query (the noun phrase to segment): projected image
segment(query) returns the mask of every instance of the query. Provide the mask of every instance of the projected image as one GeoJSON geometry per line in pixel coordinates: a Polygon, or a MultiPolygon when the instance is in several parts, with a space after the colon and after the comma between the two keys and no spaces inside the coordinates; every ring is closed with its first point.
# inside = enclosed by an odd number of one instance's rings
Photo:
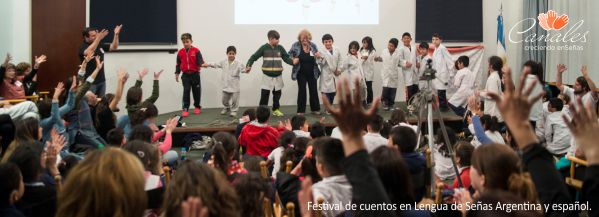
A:
{"type": "Polygon", "coordinates": [[[355,24],[370,25],[379,23],[379,0],[235,0],[235,24],[355,24]]]}

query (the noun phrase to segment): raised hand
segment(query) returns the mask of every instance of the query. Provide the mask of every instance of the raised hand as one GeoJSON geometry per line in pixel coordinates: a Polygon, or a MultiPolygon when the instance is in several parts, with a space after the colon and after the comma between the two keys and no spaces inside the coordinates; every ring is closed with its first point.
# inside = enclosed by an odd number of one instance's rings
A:
{"type": "Polygon", "coordinates": [[[77,86],[77,76],[73,75],[72,78],[72,80],[71,85],[69,90],[72,91],[74,91],[77,86]]]}
{"type": "Polygon", "coordinates": [[[208,217],[209,213],[208,208],[204,206],[202,200],[198,197],[190,197],[186,199],[188,200],[182,202],[181,205],[181,209],[182,217],[208,217]]]}
{"type": "Polygon", "coordinates": [[[279,121],[278,126],[278,128],[284,128],[289,131],[293,130],[292,129],[291,123],[289,119],[288,118],[285,122],[279,121]]]}
{"type": "Polygon", "coordinates": [[[581,98],[577,97],[575,101],[571,103],[570,110],[572,118],[571,121],[564,113],[563,117],[564,121],[570,130],[575,140],[585,154],[585,156],[591,165],[599,163],[599,146],[597,142],[599,139],[599,123],[595,112],[592,105],[590,104],[583,105],[581,98]]]}
{"type": "Polygon", "coordinates": [[[149,70],[148,68],[144,68],[140,71],[138,71],[139,80],[143,80],[143,77],[148,74],[149,70]]]}
{"type": "Polygon", "coordinates": [[[11,57],[10,53],[7,53],[4,63],[4,65],[5,65],[11,62],[12,60],[12,55],[11,57]]]}
{"type": "Polygon", "coordinates": [[[34,66],[33,67],[34,69],[38,69],[41,63],[47,62],[46,61],[47,57],[44,55],[40,55],[42,56],[35,56],[34,66]]]}
{"type": "Polygon", "coordinates": [[[122,84],[126,83],[126,82],[129,77],[129,75],[127,71],[125,70],[127,69],[121,68],[117,73],[118,78],[119,80],[122,84]]]}
{"type": "Polygon", "coordinates": [[[96,38],[96,40],[100,40],[100,41],[104,38],[109,34],[109,31],[105,29],[102,29],[101,31],[97,33],[96,38]]]}
{"type": "MultiPolygon", "coordinates": [[[[340,96],[339,99],[339,108],[334,108],[328,100],[327,95],[322,95],[323,102],[327,110],[329,111],[336,121],[343,135],[360,136],[361,138],[362,129],[365,129],[366,125],[376,114],[376,109],[380,102],[380,98],[378,97],[374,100],[370,110],[364,110],[362,106],[361,91],[355,91],[352,96],[350,88],[350,81],[346,78],[342,78],[340,82],[337,83],[337,89],[340,96]]],[[[360,83],[357,77],[353,83],[355,84],[355,90],[360,90],[360,83]]]]}
{"type": "Polygon", "coordinates": [[[114,35],[119,35],[122,27],[122,23],[121,25],[117,25],[114,29],[114,35]]]}
{"type": "Polygon", "coordinates": [[[165,123],[165,129],[166,133],[172,133],[173,130],[177,127],[178,121],[176,118],[172,118],[168,119],[165,123]]]}
{"type": "Polygon", "coordinates": [[[53,96],[53,100],[58,100],[64,90],[64,86],[63,82],[59,82],[55,88],[54,94],[53,96]]]}
{"type": "Polygon", "coordinates": [[[567,69],[566,65],[564,64],[558,64],[557,67],[557,72],[561,74],[562,73],[566,71],[567,69]]]}
{"type": "Polygon", "coordinates": [[[585,65],[584,64],[581,68],[581,72],[584,77],[588,77],[589,73],[588,75],[588,67],[585,65]]]}
{"type": "Polygon", "coordinates": [[[103,60],[102,62],[99,56],[97,56],[95,57],[96,65],[96,70],[98,70],[102,68],[103,66],[103,60]]]}
{"type": "Polygon", "coordinates": [[[154,80],[158,80],[160,76],[164,70],[162,69],[158,72],[154,72],[154,80]]]}
{"type": "Polygon", "coordinates": [[[481,115],[482,113],[481,109],[480,108],[480,103],[475,95],[473,95],[468,98],[468,110],[472,112],[471,113],[478,115],[481,115]]]}

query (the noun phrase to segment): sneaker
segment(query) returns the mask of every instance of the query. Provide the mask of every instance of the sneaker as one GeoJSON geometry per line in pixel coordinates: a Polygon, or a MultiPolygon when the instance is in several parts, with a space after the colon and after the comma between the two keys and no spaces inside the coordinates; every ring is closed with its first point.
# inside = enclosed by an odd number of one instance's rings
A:
{"type": "Polygon", "coordinates": [[[188,117],[189,115],[189,114],[188,110],[183,110],[182,113],[182,117],[188,117]]]}
{"type": "Polygon", "coordinates": [[[237,112],[231,112],[230,115],[232,117],[237,117],[237,112]]]}
{"type": "Polygon", "coordinates": [[[313,111],[312,114],[315,115],[321,115],[321,112],[319,111],[313,111]]]}
{"type": "Polygon", "coordinates": [[[228,108],[224,108],[220,113],[222,115],[224,115],[228,113],[229,111],[229,109],[228,108]]]}
{"type": "Polygon", "coordinates": [[[272,115],[275,116],[280,116],[278,117],[283,116],[285,115],[278,109],[277,109],[273,111],[272,115]]]}
{"type": "Polygon", "coordinates": [[[201,113],[201,109],[196,107],[194,110],[194,114],[197,115],[199,115],[201,113]]]}

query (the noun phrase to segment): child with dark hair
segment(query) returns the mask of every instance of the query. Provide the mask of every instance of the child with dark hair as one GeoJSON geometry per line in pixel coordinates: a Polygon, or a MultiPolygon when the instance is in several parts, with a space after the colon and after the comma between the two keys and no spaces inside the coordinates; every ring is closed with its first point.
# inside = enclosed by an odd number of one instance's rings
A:
{"type": "MultiPolygon", "coordinates": [[[[235,133],[236,138],[240,138],[239,137],[244,126],[252,121],[254,121],[256,118],[256,110],[253,108],[248,108],[242,113],[242,117],[239,120],[239,122],[236,128],[235,133]]],[[[245,152],[245,150],[242,146],[242,150],[244,154],[245,152]]]]}
{"type": "Polygon", "coordinates": [[[498,118],[499,122],[503,122],[503,120],[496,105],[496,102],[492,100],[488,97],[488,93],[493,93],[502,97],[503,93],[502,73],[503,61],[500,57],[496,56],[489,57],[488,72],[489,72],[484,91],[479,92],[481,96],[484,100],[484,113],[498,118]]]}
{"type": "Polygon", "coordinates": [[[182,116],[186,118],[189,114],[188,110],[190,103],[190,90],[193,94],[194,104],[194,114],[199,115],[201,112],[201,86],[200,67],[204,62],[203,56],[199,49],[192,45],[193,42],[191,33],[185,33],[181,35],[181,40],[184,47],[179,50],[177,54],[177,61],[175,74],[176,76],[176,81],[179,82],[179,74],[184,73],[181,77],[183,85],[183,95],[182,116]]]}
{"type": "Polygon", "coordinates": [[[285,165],[286,164],[281,164],[281,160],[284,150],[290,146],[292,146],[293,141],[296,139],[296,134],[290,131],[284,131],[281,135],[278,141],[279,146],[272,151],[268,156],[267,159],[268,161],[273,163],[272,178],[276,178],[276,174],[280,171],[281,165],[285,165]]]}
{"type": "Polygon", "coordinates": [[[207,67],[218,68],[222,69],[221,77],[221,81],[223,86],[222,91],[222,102],[224,107],[220,114],[224,115],[228,114],[233,117],[236,117],[239,106],[239,98],[240,90],[239,86],[241,73],[246,73],[244,64],[239,60],[236,59],[236,55],[237,51],[234,46],[229,46],[226,51],[227,59],[216,63],[206,63],[202,64],[202,67],[207,67]]]}
{"type": "Polygon", "coordinates": [[[362,67],[361,59],[361,55],[358,51],[359,47],[359,43],[356,41],[351,41],[348,47],[348,53],[346,58],[342,66],[343,71],[348,74],[346,75],[350,80],[350,89],[352,92],[352,96],[354,93],[354,91],[360,91],[361,95],[361,101],[366,106],[366,92],[367,92],[365,76],[362,67]],[[356,78],[360,84],[360,90],[355,90],[356,85],[355,84],[356,78]]]}
{"type": "Polygon", "coordinates": [[[53,182],[45,181],[41,178],[47,176],[45,171],[50,171],[50,177],[54,177],[60,175],[56,164],[58,150],[62,145],[52,144],[48,146],[48,152],[44,151],[42,144],[38,142],[29,142],[18,147],[9,157],[8,162],[16,164],[19,168],[23,177],[23,181],[25,184],[25,191],[22,198],[14,205],[26,216],[54,216],[56,209],[56,190],[53,182]]]}
{"type": "MultiPolygon", "coordinates": [[[[316,159],[316,167],[320,175],[323,179],[312,186],[314,201],[315,204],[319,198],[324,199],[324,203],[329,204],[339,204],[337,203],[347,204],[351,202],[352,198],[352,190],[351,185],[343,173],[342,163],[345,158],[342,141],[340,140],[328,137],[325,137],[314,140],[314,155],[316,159]]],[[[337,216],[345,211],[344,207],[338,210],[330,210],[324,211],[325,216],[337,216]]]]}
{"type": "Polygon", "coordinates": [[[367,125],[367,133],[363,136],[365,147],[366,145],[366,150],[370,153],[380,146],[384,146],[388,144],[388,143],[387,139],[383,137],[380,133],[381,130],[383,126],[384,119],[379,115],[374,115],[376,116],[372,119],[371,119],[367,125]]]}
{"type": "Polygon", "coordinates": [[[25,96],[29,96],[37,94],[37,71],[39,68],[40,64],[46,61],[46,56],[42,55],[34,58],[35,62],[33,68],[30,63],[26,62],[22,62],[16,65],[16,71],[17,79],[21,81],[23,85],[25,92],[25,96]]]}
{"type": "Polygon", "coordinates": [[[226,176],[229,181],[232,182],[236,179],[238,175],[247,173],[246,169],[242,168],[238,162],[239,160],[239,146],[235,138],[232,134],[225,132],[218,132],[213,135],[214,145],[212,150],[213,164],[215,168],[222,171],[226,176]]]}
{"type": "Polygon", "coordinates": [[[362,60],[362,67],[364,75],[367,92],[366,101],[367,104],[371,104],[373,100],[373,92],[372,85],[374,77],[374,67],[376,52],[371,36],[367,36],[362,39],[362,46],[359,51],[360,51],[360,55],[362,60]]]}
{"type": "Polygon", "coordinates": [[[239,198],[239,216],[258,217],[264,216],[264,209],[263,204],[256,201],[263,201],[267,196],[272,194],[272,190],[269,184],[262,179],[258,174],[245,174],[241,175],[234,181],[233,186],[235,189],[239,198]]]}
{"type": "Polygon", "coordinates": [[[468,119],[469,123],[468,128],[471,133],[475,135],[471,142],[474,147],[477,147],[482,144],[491,144],[495,143],[500,144],[506,144],[505,140],[499,131],[499,127],[498,118],[485,114],[484,116],[480,109],[479,104],[475,96],[471,96],[468,100],[468,108],[473,115],[472,117],[468,119]]]}
{"type": "Polygon", "coordinates": [[[409,167],[403,159],[397,149],[386,146],[382,146],[373,151],[370,156],[379,176],[392,203],[399,204],[411,204],[417,201],[414,194],[413,178],[409,171],[409,167]]]}
{"type": "Polygon", "coordinates": [[[338,80],[338,76],[341,75],[342,65],[343,62],[341,53],[338,48],[333,46],[334,41],[333,37],[329,34],[325,34],[322,38],[322,42],[325,47],[324,52],[321,52],[321,56],[319,59],[317,56],[317,62],[321,68],[320,87],[320,91],[325,95],[326,95],[329,102],[333,103],[336,93],[336,80],[338,80]]]}
{"type": "MultiPolygon", "coordinates": [[[[471,161],[472,155],[474,151],[474,147],[468,142],[463,141],[459,141],[455,146],[456,163],[459,168],[459,175],[462,181],[463,186],[462,187],[466,189],[469,189],[471,185],[470,178],[470,171],[471,161]]],[[[451,188],[456,189],[460,187],[457,178],[452,184],[451,188]]]]}
{"type": "Polygon", "coordinates": [[[132,130],[128,137],[127,141],[140,140],[146,142],[150,144],[157,144],[159,150],[163,153],[161,154],[166,154],[171,149],[172,145],[172,131],[176,128],[177,122],[176,118],[172,118],[167,120],[165,124],[166,126],[162,131],[155,132],[149,127],[145,125],[136,125],[132,130]],[[163,142],[157,141],[164,136],[165,138],[163,142]]]}
{"type": "Polygon", "coordinates": [[[144,76],[148,74],[149,69],[145,68],[138,72],[139,77],[134,86],[130,88],[127,92],[126,99],[126,103],[127,115],[122,116],[118,118],[117,125],[119,128],[124,129],[126,136],[129,130],[126,128],[131,128],[135,125],[130,122],[134,114],[141,109],[148,103],[155,103],[159,96],[159,78],[163,70],[161,70],[158,72],[154,72],[154,80],[152,92],[151,96],[146,99],[147,100],[142,101],[143,95],[143,91],[141,87],[144,76]]]}
{"type": "Polygon", "coordinates": [[[15,132],[13,141],[9,145],[3,152],[3,156],[0,162],[6,162],[10,157],[13,152],[18,148],[23,145],[38,141],[41,139],[41,135],[42,129],[40,128],[39,121],[35,118],[27,118],[20,121],[15,124],[15,132]]]}
{"type": "Polygon", "coordinates": [[[407,117],[405,113],[402,109],[397,109],[392,112],[389,122],[392,124],[392,127],[399,126],[403,126],[412,128],[415,131],[413,132],[417,132],[418,126],[416,125],[412,125],[407,121],[407,117]]]}
{"type": "Polygon", "coordinates": [[[407,32],[403,33],[401,38],[402,44],[399,49],[399,56],[400,58],[399,65],[401,68],[403,74],[406,90],[406,101],[409,101],[415,94],[419,92],[419,77],[417,72],[414,66],[414,58],[417,54],[417,50],[414,49],[411,44],[412,38],[411,34],[407,32]]]}
{"type": "Polygon", "coordinates": [[[324,125],[320,122],[314,122],[314,123],[310,125],[309,129],[310,135],[310,137],[314,139],[326,136],[326,129],[324,125]]]}
{"type": "Polygon", "coordinates": [[[246,147],[246,154],[251,155],[258,155],[266,158],[278,145],[277,141],[279,137],[280,133],[284,128],[277,129],[272,127],[267,123],[270,118],[270,113],[269,109],[265,106],[259,106],[256,110],[256,115],[257,119],[244,126],[238,139],[238,142],[241,146],[246,147]]]}
{"type": "MultiPolygon", "coordinates": [[[[288,173],[282,168],[276,175],[275,186],[283,204],[287,204],[289,202],[293,202],[294,204],[298,204],[297,196],[300,188],[301,183],[299,178],[301,174],[288,173]]],[[[294,140],[293,145],[285,149],[282,156],[280,161],[281,165],[286,165],[287,161],[292,161],[291,168],[296,168],[302,161],[305,157],[308,146],[310,139],[303,137],[299,137],[294,140]]],[[[296,216],[300,214],[299,211],[299,207],[296,206],[295,212],[296,216]]],[[[316,179],[319,177],[315,177],[316,179]]]]}
{"type": "Polygon", "coordinates": [[[573,151],[570,144],[571,138],[571,134],[564,121],[562,117],[563,115],[562,111],[564,106],[563,101],[557,98],[549,98],[548,108],[549,114],[546,119],[545,124],[545,128],[544,137],[546,141],[546,149],[556,157],[560,158],[565,155],[569,151],[573,151]]]}
{"type": "Polygon", "coordinates": [[[123,130],[119,128],[115,128],[109,131],[108,131],[106,140],[107,140],[108,145],[118,147],[120,147],[125,144],[126,141],[123,130]]]}
{"type": "Polygon", "coordinates": [[[415,197],[416,201],[420,201],[424,195],[425,191],[425,181],[424,181],[426,165],[426,160],[424,156],[420,153],[416,152],[417,140],[417,136],[415,132],[411,128],[407,127],[400,126],[392,129],[391,134],[389,138],[389,145],[397,147],[400,151],[401,155],[405,161],[412,176],[415,191],[415,197]]]}
{"type": "Polygon", "coordinates": [[[439,108],[442,110],[448,110],[448,104],[447,100],[446,91],[449,86],[449,82],[455,73],[453,73],[454,63],[450,54],[447,49],[442,43],[443,38],[440,34],[436,33],[432,35],[432,44],[436,47],[432,55],[432,68],[437,71],[436,77],[433,81],[434,88],[437,90],[437,94],[439,102],[439,108]]]}
{"type": "Polygon", "coordinates": [[[456,134],[454,130],[450,128],[445,128],[449,139],[450,144],[446,144],[444,138],[442,129],[438,128],[436,132],[435,145],[432,151],[432,156],[434,160],[434,171],[437,178],[442,181],[446,182],[452,180],[456,176],[455,172],[453,168],[453,163],[451,159],[452,155],[451,156],[449,145],[453,149],[455,149],[455,143],[457,142],[457,138],[456,134]]]}
{"type": "Polygon", "coordinates": [[[465,112],[467,111],[466,108],[468,97],[474,94],[475,82],[475,74],[468,68],[469,64],[469,60],[468,56],[461,56],[455,61],[455,65],[457,72],[453,82],[453,86],[457,88],[456,92],[451,96],[448,102],[449,107],[453,110],[456,115],[460,116],[464,116],[465,112]]]}
{"type": "Polygon", "coordinates": [[[267,106],[271,90],[273,94],[273,104],[272,108],[274,116],[283,116],[284,114],[279,110],[280,106],[279,101],[282,93],[282,89],[284,85],[282,77],[283,67],[282,61],[290,65],[294,64],[288,53],[283,46],[279,45],[279,38],[280,36],[278,32],[274,30],[270,30],[267,34],[268,42],[260,47],[248,60],[245,71],[249,73],[254,62],[263,56],[263,59],[262,69],[263,73],[261,85],[261,95],[259,105],[262,106],[267,106]]]}
{"type": "Polygon", "coordinates": [[[400,60],[400,52],[397,52],[396,53],[399,41],[395,38],[391,38],[388,43],[387,48],[383,51],[381,55],[374,60],[383,63],[382,68],[381,67],[382,85],[383,89],[382,92],[381,101],[383,105],[383,109],[388,111],[394,109],[394,106],[397,88],[399,80],[400,66],[399,68],[400,60]]]}
{"type": "MultiPolygon", "coordinates": [[[[429,60],[432,61],[428,54],[429,54],[429,44],[426,42],[420,42],[420,43],[417,47],[417,55],[415,55],[415,71],[416,71],[419,78],[423,76],[424,72],[427,68],[427,64],[429,60]]],[[[428,88],[428,84],[426,81],[420,80],[419,84],[419,89],[424,89],[428,88]]]]}
{"type": "Polygon", "coordinates": [[[13,205],[19,201],[24,193],[24,185],[23,178],[19,169],[15,164],[11,163],[2,163],[0,166],[0,180],[3,180],[0,183],[0,216],[5,216],[18,217],[25,216],[13,205]]]}
{"type": "Polygon", "coordinates": [[[304,137],[311,138],[310,136],[309,129],[309,125],[307,121],[305,116],[301,115],[296,115],[291,118],[291,122],[292,132],[298,137],[304,137]]]}

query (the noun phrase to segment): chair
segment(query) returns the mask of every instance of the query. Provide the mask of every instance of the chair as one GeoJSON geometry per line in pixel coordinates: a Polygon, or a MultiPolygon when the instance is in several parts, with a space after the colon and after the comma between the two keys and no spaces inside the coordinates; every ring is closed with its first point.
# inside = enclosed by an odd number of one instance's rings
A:
{"type": "Polygon", "coordinates": [[[289,174],[290,172],[291,174],[293,163],[292,161],[287,161],[286,164],[285,172],[289,174]]]}
{"type": "Polygon", "coordinates": [[[163,169],[165,176],[165,185],[169,186],[167,185],[170,183],[171,177],[171,168],[168,166],[164,166],[163,169]]]}
{"type": "Polygon", "coordinates": [[[575,188],[579,190],[582,188],[583,181],[581,180],[576,179],[575,176],[576,165],[581,165],[587,167],[588,167],[588,162],[586,161],[570,155],[566,155],[566,158],[571,162],[570,165],[570,176],[565,178],[565,180],[566,184],[575,188]]]}
{"type": "MultiPolygon", "coordinates": [[[[315,216],[318,217],[322,217],[324,216],[322,212],[322,209],[316,209],[315,212],[315,216]]],[[[318,204],[320,208],[321,206],[324,202],[324,198],[320,197],[318,197],[317,200],[317,204],[318,204]]]]}
{"type": "Polygon", "coordinates": [[[288,202],[286,205],[286,209],[287,215],[283,215],[285,216],[290,217],[295,217],[295,204],[294,206],[293,202],[288,202]]]}

